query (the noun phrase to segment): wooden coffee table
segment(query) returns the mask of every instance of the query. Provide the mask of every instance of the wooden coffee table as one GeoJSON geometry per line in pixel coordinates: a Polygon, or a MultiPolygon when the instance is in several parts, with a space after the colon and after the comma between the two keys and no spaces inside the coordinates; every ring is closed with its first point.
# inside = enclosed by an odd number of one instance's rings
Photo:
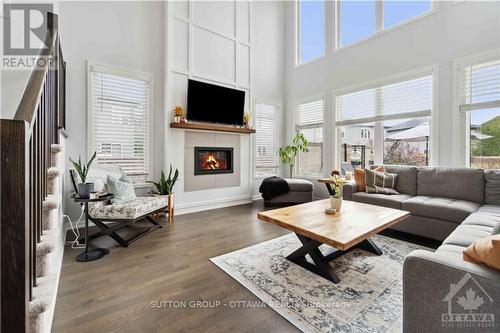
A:
{"type": "Polygon", "coordinates": [[[329,264],[330,261],[356,248],[360,248],[378,255],[383,253],[369,237],[401,221],[410,212],[349,201],[343,201],[340,213],[333,215],[325,214],[325,209],[330,207],[330,200],[327,199],[258,213],[258,218],[265,221],[279,226],[294,232],[303,245],[287,257],[287,259],[335,283],[341,281],[329,264]],[[319,248],[323,243],[334,247],[327,253],[323,253],[319,248]],[[305,258],[308,253],[314,263],[310,263],[305,258]]]}

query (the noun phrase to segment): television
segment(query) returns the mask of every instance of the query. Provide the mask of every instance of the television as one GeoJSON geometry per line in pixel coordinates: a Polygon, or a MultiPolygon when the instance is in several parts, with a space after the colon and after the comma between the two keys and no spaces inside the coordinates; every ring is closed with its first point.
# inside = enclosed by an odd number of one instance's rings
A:
{"type": "Polygon", "coordinates": [[[245,92],[240,90],[233,89],[189,79],[188,84],[187,111],[187,119],[193,121],[198,121],[224,124],[235,125],[243,125],[243,118],[245,99],[245,92]]]}

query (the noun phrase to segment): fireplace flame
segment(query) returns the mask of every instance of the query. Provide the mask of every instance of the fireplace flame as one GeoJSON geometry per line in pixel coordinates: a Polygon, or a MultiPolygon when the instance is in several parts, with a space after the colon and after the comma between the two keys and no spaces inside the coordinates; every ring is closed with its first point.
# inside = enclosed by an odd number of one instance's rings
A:
{"type": "Polygon", "coordinates": [[[206,158],[205,162],[208,168],[211,169],[219,169],[220,167],[219,163],[215,157],[211,154],[209,154],[206,158]]]}

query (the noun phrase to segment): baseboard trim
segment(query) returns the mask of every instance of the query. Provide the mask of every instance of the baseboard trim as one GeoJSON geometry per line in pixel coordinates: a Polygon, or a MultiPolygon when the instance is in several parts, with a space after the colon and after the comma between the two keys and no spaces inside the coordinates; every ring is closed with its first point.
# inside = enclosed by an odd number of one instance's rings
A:
{"type": "Polygon", "coordinates": [[[208,210],[228,207],[238,205],[247,204],[252,202],[252,197],[249,195],[245,195],[237,197],[232,198],[212,200],[200,202],[188,203],[175,205],[175,213],[174,217],[180,215],[208,210]]]}
{"type": "Polygon", "coordinates": [[[262,196],[259,194],[257,195],[252,196],[252,201],[263,200],[262,196]]]}

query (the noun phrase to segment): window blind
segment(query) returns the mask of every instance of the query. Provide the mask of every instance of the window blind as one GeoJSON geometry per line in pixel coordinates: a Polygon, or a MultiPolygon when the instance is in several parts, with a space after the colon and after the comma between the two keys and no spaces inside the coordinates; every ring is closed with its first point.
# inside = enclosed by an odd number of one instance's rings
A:
{"type": "Polygon", "coordinates": [[[279,122],[279,108],[278,106],[261,103],[255,103],[255,124],[256,128],[255,141],[255,159],[256,175],[276,174],[278,173],[279,163],[278,158],[279,134],[279,130],[278,126],[279,122]]]}
{"type": "Polygon", "coordinates": [[[392,117],[405,116],[411,115],[416,117],[427,116],[431,114],[432,104],[432,75],[419,78],[400,82],[392,84],[355,92],[336,97],[336,105],[340,122],[351,123],[355,123],[357,119],[362,122],[388,119],[392,117]]]}
{"type": "Polygon", "coordinates": [[[500,59],[485,63],[468,66],[463,66],[460,70],[460,111],[464,112],[482,109],[495,108],[500,107],[500,59]]]}
{"type": "Polygon", "coordinates": [[[296,125],[300,127],[308,126],[315,127],[314,125],[322,125],[324,117],[324,101],[322,98],[317,100],[297,105],[297,114],[296,125]]]}
{"type": "Polygon", "coordinates": [[[149,173],[149,110],[150,106],[149,99],[150,90],[149,79],[134,79],[126,75],[122,76],[118,74],[113,70],[108,73],[105,68],[91,67],[90,72],[90,103],[91,121],[89,125],[91,130],[91,149],[97,152],[96,163],[117,165],[125,172],[134,183],[142,183],[147,180],[149,173]]]}

